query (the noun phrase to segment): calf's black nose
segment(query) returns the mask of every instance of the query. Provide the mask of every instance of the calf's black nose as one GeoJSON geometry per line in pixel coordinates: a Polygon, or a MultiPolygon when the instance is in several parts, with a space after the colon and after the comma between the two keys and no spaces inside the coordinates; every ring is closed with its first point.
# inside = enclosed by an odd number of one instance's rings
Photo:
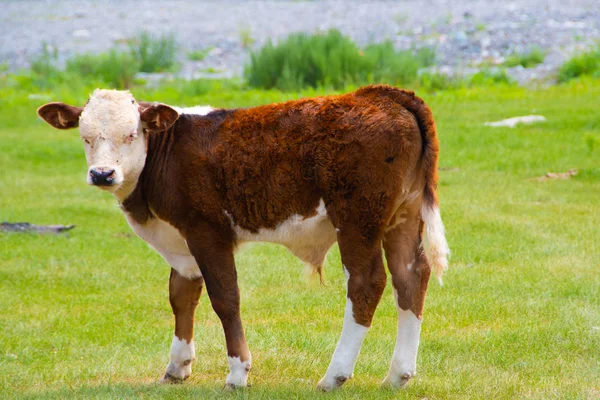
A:
{"type": "Polygon", "coordinates": [[[90,174],[91,178],[93,184],[99,186],[109,186],[113,184],[114,175],[115,169],[99,168],[95,168],[90,170],[90,174]]]}

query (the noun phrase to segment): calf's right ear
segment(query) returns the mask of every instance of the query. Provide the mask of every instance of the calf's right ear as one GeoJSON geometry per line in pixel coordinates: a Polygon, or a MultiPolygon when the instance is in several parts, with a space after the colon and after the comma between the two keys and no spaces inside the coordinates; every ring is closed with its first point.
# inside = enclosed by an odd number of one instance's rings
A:
{"type": "Polygon", "coordinates": [[[165,104],[157,103],[142,103],[139,108],[141,121],[146,124],[146,128],[152,131],[161,131],[166,130],[174,124],[179,117],[179,113],[174,109],[165,104]]]}
{"type": "Polygon", "coordinates": [[[50,125],[58,129],[68,129],[78,127],[79,123],[79,118],[83,110],[83,108],[73,106],[62,103],[54,102],[53,103],[49,103],[42,106],[37,110],[39,116],[50,125]]]}

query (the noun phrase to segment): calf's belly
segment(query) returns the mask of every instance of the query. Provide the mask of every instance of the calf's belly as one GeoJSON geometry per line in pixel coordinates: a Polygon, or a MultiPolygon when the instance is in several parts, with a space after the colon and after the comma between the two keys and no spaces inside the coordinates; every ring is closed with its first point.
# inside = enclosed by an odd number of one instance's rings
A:
{"type": "MultiPolygon", "coordinates": [[[[238,243],[251,242],[265,242],[282,244],[303,261],[312,264],[319,264],[323,259],[327,251],[336,240],[336,231],[327,214],[322,199],[314,214],[309,217],[294,215],[279,224],[274,228],[260,228],[256,233],[239,227],[232,220],[232,225],[237,237],[238,243]]],[[[183,276],[192,279],[202,276],[194,258],[191,254],[184,238],[177,229],[167,222],[155,217],[144,224],[140,224],[126,214],[127,219],[134,232],[145,241],[161,255],[170,266],[183,276]]]]}
{"type": "Polygon", "coordinates": [[[319,205],[315,211],[317,213],[309,217],[305,217],[300,215],[293,215],[284,221],[279,223],[275,228],[260,228],[255,233],[233,224],[238,243],[251,242],[265,242],[282,244],[287,247],[297,256],[307,262],[311,262],[311,253],[319,253],[326,252],[336,240],[336,231],[327,214],[323,201],[322,199],[319,205]]]}

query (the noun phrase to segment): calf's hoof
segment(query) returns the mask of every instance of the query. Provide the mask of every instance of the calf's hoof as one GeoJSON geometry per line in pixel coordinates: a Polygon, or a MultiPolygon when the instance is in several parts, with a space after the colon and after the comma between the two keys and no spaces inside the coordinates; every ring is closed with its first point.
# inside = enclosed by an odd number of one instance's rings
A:
{"type": "Polygon", "coordinates": [[[181,378],[174,376],[167,372],[165,374],[160,381],[160,383],[167,384],[177,384],[181,383],[189,377],[189,375],[181,378]]]}
{"type": "Polygon", "coordinates": [[[401,389],[405,387],[408,382],[415,374],[413,373],[405,373],[392,376],[388,374],[382,383],[380,387],[386,388],[401,389]]]}
{"type": "Polygon", "coordinates": [[[249,384],[247,384],[243,386],[236,385],[231,383],[226,383],[223,388],[224,391],[229,391],[227,392],[238,390],[242,390],[246,388],[250,388],[252,386],[249,384]]]}
{"type": "Polygon", "coordinates": [[[173,362],[170,362],[166,370],[165,374],[161,380],[161,383],[167,383],[171,384],[176,383],[180,383],[189,378],[191,374],[191,365],[193,360],[187,360],[180,364],[182,365],[177,365],[173,362]]]}
{"type": "Polygon", "coordinates": [[[325,377],[318,383],[317,388],[322,391],[327,392],[335,390],[339,388],[347,382],[350,378],[350,376],[341,375],[333,378],[333,379],[325,377]]]}

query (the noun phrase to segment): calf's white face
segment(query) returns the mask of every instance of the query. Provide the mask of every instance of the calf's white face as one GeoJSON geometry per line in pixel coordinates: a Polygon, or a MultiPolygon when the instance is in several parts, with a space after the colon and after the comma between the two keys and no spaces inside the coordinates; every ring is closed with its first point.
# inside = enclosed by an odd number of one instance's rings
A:
{"type": "Polygon", "coordinates": [[[80,134],[83,141],[88,165],[87,182],[91,184],[115,193],[122,192],[129,193],[135,186],[144,166],[146,157],[146,142],[140,118],[139,106],[129,92],[101,90],[96,90],[84,108],[79,119],[80,134]]]}
{"type": "Polygon", "coordinates": [[[88,184],[100,187],[113,193],[122,200],[128,196],[135,187],[145,164],[147,149],[146,136],[149,132],[167,129],[176,121],[179,115],[177,111],[170,107],[162,104],[138,104],[129,91],[105,90],[96,89],[83,108],[67,105],[63,103],[49,103],[39,108],[38,113],[46,122],[58,129],[80,128],[80,134],[84,145],[88,167],[86,178],[88,184]]]}

